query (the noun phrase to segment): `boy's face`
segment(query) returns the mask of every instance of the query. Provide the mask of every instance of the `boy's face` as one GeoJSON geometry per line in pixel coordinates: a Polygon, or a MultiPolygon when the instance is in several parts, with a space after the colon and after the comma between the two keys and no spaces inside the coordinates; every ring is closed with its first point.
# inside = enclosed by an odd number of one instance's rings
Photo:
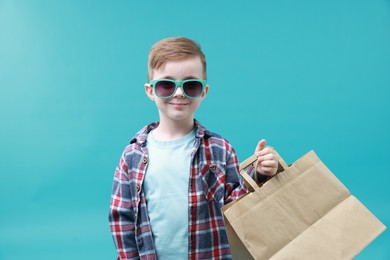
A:
{"type": "MultiPolygon", "coordinates": [[[[184,95],[181,88],[179,86],[171,98],[159,98],[154,92],[153,87],[149,84],[145,84],[145,90],[148,97],[156,103],[160,116],[160,121],[170,122],[187,121],[192,123],[195,112],[198,108],[201,102],[206,96],[208,92],[208,84],[205,85],[203,94],[198,98],[189,98],[184,95]]],[[[160,68],[152,71],[153,79],[169,79],[179,81],[190,79],[204,79],[203,68],[199,57],[195,57],[184,60],[178,61],[170,61],[160,68]]]]}

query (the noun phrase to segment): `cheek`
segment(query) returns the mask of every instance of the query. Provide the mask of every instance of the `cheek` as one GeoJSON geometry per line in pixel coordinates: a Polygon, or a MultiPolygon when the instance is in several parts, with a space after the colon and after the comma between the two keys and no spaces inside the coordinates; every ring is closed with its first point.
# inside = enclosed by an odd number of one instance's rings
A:
{"type": "Polygon", "coordinates": [[[196,99],[198,100],[194,100],[191,104],[191,106],[193,109],[197,109],[200,105],[201,101],[200,99],[196,99]]]}
{"type": "Polygon", "coordinates": [[[159,98],[155,98],[155,103],[158,108],[160,108],[164,106],[164,101],[160,100],[159,98]]]}

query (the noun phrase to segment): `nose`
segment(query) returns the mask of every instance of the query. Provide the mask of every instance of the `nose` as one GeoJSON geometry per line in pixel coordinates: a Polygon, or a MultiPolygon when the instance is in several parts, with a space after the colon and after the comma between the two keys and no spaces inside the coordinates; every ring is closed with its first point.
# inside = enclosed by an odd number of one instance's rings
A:
{"type": "Polygon", "coordinates": [[[179,86],[176,90],[176,92],[175,92],[173,97],[184,97],[185,96],[182,90],[182,86],[179,86]]]}

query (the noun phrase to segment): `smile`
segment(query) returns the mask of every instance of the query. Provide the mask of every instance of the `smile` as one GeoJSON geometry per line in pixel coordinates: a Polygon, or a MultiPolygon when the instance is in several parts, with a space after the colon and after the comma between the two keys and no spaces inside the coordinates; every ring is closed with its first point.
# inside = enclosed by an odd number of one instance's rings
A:
{"type": "Polygon", "coordinates": [[[175,106],[181,106],[188,105],[188,103],[168,103],[175,106]]]}

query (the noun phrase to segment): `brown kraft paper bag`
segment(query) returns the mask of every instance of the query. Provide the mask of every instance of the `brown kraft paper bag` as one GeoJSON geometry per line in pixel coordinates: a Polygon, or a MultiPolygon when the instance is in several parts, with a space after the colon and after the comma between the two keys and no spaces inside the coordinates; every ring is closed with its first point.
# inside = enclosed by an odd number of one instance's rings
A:
{"type": "Polygon", "coordinates": [[[251,259],[351,259],[355,256],[387,228],[357,199],[348,190],[323,163],[317,156],[314,151],[310,151],[289,167],[280,156],[278,160],[282,171],[260,187],[243,169],[255,163],[256,159],[254,155],[240,164],[240,173],[246,184],[249,192],[237,200],[224,206],[222,209],[233,258],[238,260],[251,259]]]}

